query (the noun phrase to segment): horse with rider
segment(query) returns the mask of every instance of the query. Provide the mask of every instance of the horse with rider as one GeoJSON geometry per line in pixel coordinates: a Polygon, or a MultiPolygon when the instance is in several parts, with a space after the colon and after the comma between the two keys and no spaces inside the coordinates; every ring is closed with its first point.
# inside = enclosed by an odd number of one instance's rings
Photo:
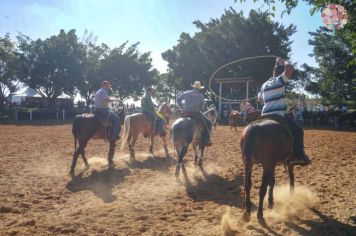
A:
{"type": "MultiPolygon", "coordinates": [[[[206,117],[207,113],[205,115],[201,112],[204,107],[204,95],[200,92],[204,88],[199,81],[196,81],[191,85],[193,89],[182,93],[177,99],[178,106],[181,111],[181,117],[174,122],[171,128],[171,133],[176,151],[178,156],[178,161],[175,174],[177,178],[182,167],[184,171],[184,165],[183,160],[188,150],[189,145],[192,143],[194,149],[195,157],[194,161],[201,167],[205,148],[212,145],[210,136],[212,125],[211,121],[206,117]],[[197,150],[199,146],[200,151],[199,163],[198,158],[197,150]]],[[[212,109],[207,112],[213,112],[216,110],[212,109]]]]}
{"type": "Polygon", "coordinates": [[[144,96],[141,99],[141,105],[142,113],[136,113],[125,117],[123,136],[121,148],[123,148],[126,143],[128,144],[130,155],[131,160],[135,160],[135,154],[134,147],[138,138],[139,134],[143,133],[144,138],[149,137],[151,142],[149,151],[153,154],[153,149],[154,137],[157,136],[161,137],[166,156],[169,156],[166,137],[167,135],[167,127],[169,123],[169,118],[172,112],[168,104],[164,103],[156,110],[155,105],[152,100],[152,98],[155,94],[156,90],[151,87],[146,87],[144,96]]]}
{"type": "Polygon", "coordinates": [[[259,97],[259,101],[264,104],[261,117],[247,126],[242,133],[240,143],[244,165],[245,179],[244,184],[245,206],[245,211],[242,218],[246,221],[250,221],[251,203],[250,198],[252,165],[258,163],[262,164],[263,170],[262,184],[260,188],[259,197],[259,203],[257,216],[260,223],[265,224],[263,216],[263,201],[267,191],[267,184],[270,187],[268,200],[270,209],[274,206],[273,195],[273,189],[275,182],[275,177],[274,173],[276,165],[283,162],[288,168],[291,191],[294,189],[294,176],[293,169],[294,165],[309,165],[311,161],[304,151],[304,134],[302,128],[290,117],[285,115],[287,109],[286,98],[286,86],[288,81],[292,75],[294,70],[293,66],[287,61],[280,58],[277,58],[273,72],[273,76],[262,85],[259,97]]]}
{"type": "Polygon", "coordinates": [[[70,174],[73,175],[79,154],[81,155],[85,165],[88,169],[89,165],[85,155],[85,148],[91,138],[103,139],[109,142],[110,146],[108,156],[109,167],[113,167],[113,158],[115,150],[116,142],[119,138],[120,129],[120,121],[124,121],[125,113],[123,108],[118,108],[117,113],[109,109],[109,103],[116,100],[109,96],[112,94],[112,84],[108,81],[102,81],[100,88],[95,94],[94,101],[95,108],[93,114],[89,113],[82,114],[75,117],[72,128],[75,144],[75,151],[74,151],[70,174]],[[79,144],[77,149],[77,140],[79,144]]]}

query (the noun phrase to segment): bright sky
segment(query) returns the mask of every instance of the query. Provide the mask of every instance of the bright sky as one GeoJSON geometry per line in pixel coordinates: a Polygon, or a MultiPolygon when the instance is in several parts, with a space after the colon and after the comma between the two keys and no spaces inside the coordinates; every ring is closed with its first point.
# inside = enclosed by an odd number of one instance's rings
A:
{"type": "MultiPolygon", "coordinates": [[[[152,51],[153,65],[162,72],[166,71],[167,65],[161,57],[161,53],[177,44],[181,32],[186,32],[193,35],[197,30],[192,23],[195,19],[206,23],[210,18],[219,18],[225,10],[231,6],[238,11],[242,10],[247,15],[250,9],[258,9],[263,7],[263,3],[254,3],[250,0],[242,4],[236,3],[232,0],[0,0],[0,36],[10,33],[13,38],[20,32],[31,37],[32,39],[45,38],[58,33],[60,29],[69,30],[73,28],[77,30],[77,35],[81,37],[86,29],[98,36],[98,43],[106,43],[112,48],[120,45],[127,40],[131,43],[140,42],[139,50],[143,52],[152,51]]],[[[298,31],[293,37],[292,60],[298,64],[307,63],[315,66],[315,60],[307,55],[312,52],[312,47],[308,45],[309,31],[313,31],[323,24],[319,13],[310,16],[309,7],[300,1],[300,6],[290,15],[286,15],[281,19],[278,13],[284,8],[277,4],[277,15],[275,19],[287,25],[292,23],[296,25],[298,31]]]]}

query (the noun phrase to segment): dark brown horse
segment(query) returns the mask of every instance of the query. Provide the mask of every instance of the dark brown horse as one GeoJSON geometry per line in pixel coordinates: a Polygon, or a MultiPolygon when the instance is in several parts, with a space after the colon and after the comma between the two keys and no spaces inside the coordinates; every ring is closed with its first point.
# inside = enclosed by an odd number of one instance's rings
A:
{"type": "MultiPolygon", "coordinates": [[[[263,216],[263,202],[267,189],[267,185],[269,185],[269,195],[268,200],[269,204],[269,208],[272,208],[274,203],[273,198],[273,189],[275,182],[275,176],[274,174],[276,165],[280,163],[286,163],[287,160],[292,157],[293,145],[294,140],[292,134],[286,127],[275,121],[265,118],[261,118],[249,124],[244,130],[241,136],[240,143],[243,161],[244,163],[244,171],[245,179],[244,183],[245,203],[245,210],[242,218],[247,222],[250,220],[251,204],[250,197],[252,165],[258,163],[262,164],[263,170],[263,176],[259,194],[259,204],[257,216],[260,223],[265,224],[263,216]]],[[[293,165],[288,164],[288,168],[291,192],[294,190],[294,180],[293,165]]]]}
{"type": "MultiPolygon", "coordinates": [[[[81,115],[77,115],[74,120],[72,128],[72,133],[74,137],[75,146],[75,150],[73,155],[72,166],[71,164],[70,174],[73,175],[79,154],[81,155],[85,165],[87,169],[89,166],[88,162],[85,156],[85,148],[87,144],[91,138],[98,139],[103,139],[109,141],[110,146],[108,156],[108,162],[110,167],[113,167],[113,159],[116,143],[117,142],[110,139],[111,135],[111,125],[107,126],[97,114],[86,113],[81,115]],[[77,140],[79,145],[77,149],[77,140]]],[[[119,108],[117,112],[120,118],[121,123],[122,125],[125,115],[124,108],[119,108]]]]}

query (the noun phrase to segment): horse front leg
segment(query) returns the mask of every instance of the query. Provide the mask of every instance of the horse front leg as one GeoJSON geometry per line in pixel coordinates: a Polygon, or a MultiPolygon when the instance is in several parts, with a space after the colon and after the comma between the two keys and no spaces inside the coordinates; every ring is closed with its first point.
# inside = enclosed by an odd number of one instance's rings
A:
{"type": "Polygon", "coordinates": [[[110,144],[108,156],[108,163],[110,168],[114,167],[113,159],[116,145],[116,141],[114,140],[109,142],[111,143],[110,144]]]}
{"type": "Polygon", "coordinates": [[[152,134],[150,138],[150,147],[149,151],[153,156],[153,150],[154,138],[154,134],[152,134]]]}
{"type": "Polygon", "coordinates": [[[194,162],[196,165],[198,160],[197,149],[197,145],[194,144],[193,146],[194,154],[194,162]]]}
{"type": "Polygon", "coordinates": [[[290,193],[293,194],[294,192],[294,165],[290,165],[292,164],[288,165],[288,172],[290,180],[290,193]]]}
{"type": "Polygon", "coordinates": [[[130,156],[130,160],[133,161],[135,160],[135,154],[134,147],[136,142],[138,138],[138,134],[135,134],[133,135],[131,140],[129,140],[129,146],[130,156]]]}
{"type": "Polygon", "coordinates": [[[205,147],[202,143],[202,145],[200,145],[200,155],[198,165],[200,167],[202,167],[202,164],[204,152],[205,147]]]}
{"type": "Polygon", "coordinates": [[[166,135],[164,135],[163,137],[162,135],[162,140],[163,144],[166,157],[169,157],[169,153],[167,145],[166,135]]]}

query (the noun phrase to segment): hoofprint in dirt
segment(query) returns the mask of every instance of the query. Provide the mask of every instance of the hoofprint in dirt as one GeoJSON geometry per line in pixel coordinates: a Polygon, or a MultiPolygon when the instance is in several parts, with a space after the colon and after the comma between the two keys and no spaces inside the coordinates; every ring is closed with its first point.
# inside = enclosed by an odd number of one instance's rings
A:
{"type": "MultiPolygon", "coordinates": [[[[165,158],[158,139],[154,156],[148,154],[149,142],[140,137],[137,148],[137,161],[130,164],[127,150],[119,151],[114,156],[115,169],[107,169],[107,143],[97,140],[90,141],[86,152],[91,166],[87,171],[79,158],[75,179],[68,175],[74,147],[70,125],[38,126],[25,126],[1,125],[0,133],[0,235],[38,235],[59,234],[88,235],[99,234],[116,235],[220,235],[224,233],[234,235],[356,235],[355,225],[356,217],[355,177],[356,169],[356,133],[315,130],[305,130],[306,151],[314,162],[311,166],[304,168],[296,167],[296,192],[294,196],[289,196],[288,177],[282,165],[276,171],[275,210],[264,209],[267,227],[262,227],[257,223],[255,208],[251,216],[251,224],[242,224],[240,207],[243,194],[243,168],[239,146],[240,127],[237,133],[228,127],[219,126],[213,133],[213,146],[207,150],[207,157],[203,162],[204,170],[194,167],[192,149],[186,157],[186,175],[182,175],[177,182],[174,176],[176,157],[171,147],[171,158],[165,158]]],[[[257,204],[261,175],[261,166],[255,166],[253,170],[253,187],[251,191],[253,204],[257,204]]]]}

